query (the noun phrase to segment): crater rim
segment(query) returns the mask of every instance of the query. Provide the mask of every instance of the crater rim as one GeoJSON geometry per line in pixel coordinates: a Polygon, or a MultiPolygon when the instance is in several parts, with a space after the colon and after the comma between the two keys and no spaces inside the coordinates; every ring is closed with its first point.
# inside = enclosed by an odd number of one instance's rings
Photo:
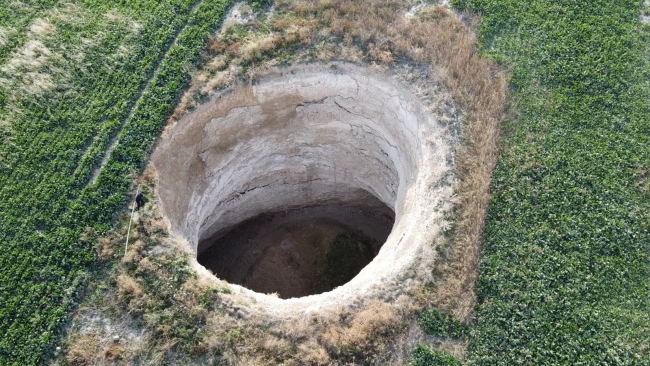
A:
{"type": "MultiPolygon", "coordinates": [[[[398,280],[406,269],[416,264],[418,255],[441,229],[430,223],[442,218],[440,207],[452,196],[453,150],[448,131],[429,114],[420,99],[394,77],[345,63],[330,63],[326,65],[300,65],[275,70],[248,88],[219,92],[209,101],[183,117],[165,133],[153,155],[153,162],[159,175],[158,192],[163,212],[174,234],[187,240],[194,253],[194,265],[202,275],[216,279],[195,260],[200,239],[230,228],[261,213],[332,203],[364,202],[356,190],[368,192],[395,210],[395,223],[379,254],[349,282],[328,292],[291,299],[280,299],[231,284],[231,288],[264,303],[289,303],[303,309],[318,308],[329,302],[353,301],[356,297],[369,295],[398,280]],[[266,154],[254,153],[270,159],[255,161],[258,166],[274,167],[273,172],[289,178],[264,181],[271,175],[250,174],[220,199],[212,198],[228,184],[209,185],[210,179],[241,174],[242,167],[236,164],[231,172],[226,168],[235,161],[250,160],[250,156],[240,156],[250,146],[267,146],[273,141],[287,152],[265,149],[266,154]],[[260,187],[280,187],[273,196],[287,197],[287,192],[294,192],[294,199],[272,203],[268,198],[261,208],[236,211],[223,202],[233,202],[248,207],[257,199],[242,199],[246,194],[258,191],[260,187]],[[312,156],[302,170],[293,169],[295,161],[279,168],[269,162],[281,162],[290,153],[294,156],[312,156]],[[335,165],[342,157],[355,154],[368,156],[344,167],[335,165]],[[242,121],[232,142],[225,138],[224,131],[237,124],[229,124],[229,119],[242,121]],[[160,179],[174,171],[181,179],[160,179]],[[344,144],[348,146],[336,155],[333,148],[344,144]],[[329,190],[332,181],[344,190],[329,190]],[[358,145],[359,141],[368,139],[370,145],[358,145]],[[295,200],[295,192],[299,192],[305,197],[295,200]],[[384,169],[363,169],[382,165],[384,169]],[[330,157],[315,161],[315,156],[330,157]],[[204,174],[187,174],[193,170],[204,174]],[[215,134],[222,137],[210,141],[215,134]],[[200,136],[198,143],[191,136],[200,136]],[[285,191],[283,185],[292,188],[285,191]]],[[[269,196],[267,190],[255,197],[269,196]]]]}

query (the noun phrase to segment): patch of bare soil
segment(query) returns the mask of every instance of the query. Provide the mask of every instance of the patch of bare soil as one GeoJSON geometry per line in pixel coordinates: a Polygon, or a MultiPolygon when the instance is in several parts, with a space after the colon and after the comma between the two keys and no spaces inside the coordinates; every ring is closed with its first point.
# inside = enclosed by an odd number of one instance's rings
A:
{"type": "Polygon", "coordinates": [[[300,297],[326,292],[349,281],[376,256],[391,231],[394,215],[388,207],[379,212],[372,212],[362,208],[329,205],[265,214],[244,222],[222,237],[208,240],[210,248],[198,256],[198,261],[220,278],[260,293],[277,293],[280,298],[300,297]],[[343,243],[338,247],[332,247],[336,243],[343,243]],[[344,242],[344,238],[352,238],[344,242]]]}

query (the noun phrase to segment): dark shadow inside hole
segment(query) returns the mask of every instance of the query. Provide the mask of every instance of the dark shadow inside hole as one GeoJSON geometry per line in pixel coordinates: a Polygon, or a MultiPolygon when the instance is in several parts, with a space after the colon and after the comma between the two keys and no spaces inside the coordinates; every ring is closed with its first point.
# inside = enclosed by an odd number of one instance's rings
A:
{"type": "Polygon", "coordinates": [[[234,284],[238,284],[257,292],[269,294],[277,293],[280,298],[299,297],[327,292],[348,282],[362,270],[376,255],[390,233],[394,222],[394,211],[382,204],[367,207],[332,205],[318,206],[266,214],[244,221],[222,236],[203,240],[198,246],[209,248],[198,255],[198,261],[220,278],[234,284]]]}

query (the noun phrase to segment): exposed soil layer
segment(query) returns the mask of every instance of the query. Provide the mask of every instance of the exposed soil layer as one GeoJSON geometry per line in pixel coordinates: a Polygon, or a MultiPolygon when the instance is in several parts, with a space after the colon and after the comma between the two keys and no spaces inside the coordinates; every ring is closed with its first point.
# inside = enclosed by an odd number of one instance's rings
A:
{"type": "MultiPolygon", "coordinates": [[[[424,258],[431,258],[430,246],[445,224],[443,216],[454,188],[452,136],[448,126],[439,124],[417,97],[404,87],[399,78],[348,64],[334,63],[326,65],[305,65],[273,70],[250,85],[220,92],[167,129],[153,156],[153,161],[159,176],[158,191],[163,210],[173,233],[186,239],[190,250],[200,256],[213,245],[209,238],[222,238],[239,225],[261,215],[325,206],[362,207],[371,213],[389,208],[396,216],[389,235],[376,241],[384,244],[371,262],[364,267],[349,265],[360,272],[347,282],[333,289],[341,279],[320,285],[316,269],[311,269],[311,277],[304,272],[289,271],[289,260],[297,254],[312,261],[327,257],[327,245],[313,253],[297,244],[316,232],[335,248],[336,236],[361,229],[339,214],[313,217],[317,222],[311,224],[299,215],[291,224],[270,226],[267,233],[236,233],[249,236],[239,242],[264,238],[265,242],[249,244],[255,249],[248,253],[246,246],[222,245],[217,247],[237,249],[224,264],[214,267],[217,277],[244,284],[231,286],[233,293],[246,292],[258,307],[277,313],[296,314],[338,304],[355,302],[358,298],[384,292],[387,287],[403,288],[403,274],[424,258]],[[278,283],[286,284],[293,292],[287,292],[278,287],[278,283]],[[265,295],[275,292],[288,300],[265,295]],[[269,274],[263,268],[278,266],[269,274]]],[[[363,245],[361,251],[334,256],[332,262],[347,255],[364,258],[363,245]]],[[[205,267],[197,263],[197,271],[210,276],[205,267]]],[[[271,221],[282,215],[274,214],[271,221]]],[[[329,272],[332,279],[337,272],[329,272]]]]}
{"type": "Polygon", "coordinates": [[[280,298],[300,297],[326,292],[349,281],[374,258],[390,233],[394,220],[394,212],[386,206],[375,208],[327,205],[266,214],[245,221],[223,236],[206,240],[200,244],[209,248],[198,256],[198,262],[214,272],[218,277],[261,293],[277,293],[280,298]]]}

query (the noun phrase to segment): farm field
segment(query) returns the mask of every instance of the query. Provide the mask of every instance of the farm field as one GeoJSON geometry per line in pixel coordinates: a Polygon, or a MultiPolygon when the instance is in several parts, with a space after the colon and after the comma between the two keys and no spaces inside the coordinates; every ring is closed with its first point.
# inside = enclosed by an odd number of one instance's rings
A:
{"type": "Polygon", "coordinates": [[[27,3],[4,1],[0,4],[0,123],[2,143],[0,147],[0,295],[0,365],[38,365],[52,350],[53,344],[95,261],[91,241],[80,241],[80,236],[90,228],[102,232],[114,222],[117,212],[128,200],[127,191],[133,175],[140,169],[188,77],[187,73],[226,9],[227,1],[219,0],[179,1],[82,1],[78,2],[34,1],[27,3]],[[117,138],[118,142],[109,158],[107,152],[117,138]]]}
{"type": "MultiPolygon", "coordinates": [[[[644,1],[454,0],[440,7],[436,1],[403,0],[277,0],[234,4],[229,0],[37,0],[27,2],[0,0],[0,365],[176,364],[241,364],[578,365],[650,365],[650,24],[640,20],[650,9],[644,1]],[[242,106],[230,109],[252,108],[275,67],[291,68],[287,90],[306,90],[299,67],[340,75],[398,80],[428,104],[427,109],[457,144],[445,159],[456,163],[431,189],[453,182],[454,200],[420,216],[429,221],[406,231],[428,243],[413,256],[422,262],[364,295],[364,283],[335,296],[311,297],[318,311],[308,311],[270,291],[252,295],[196,264],[197,248],[189,250],[173,234],[159,197],[161,172],[174,182],[190,177],[168,196],[196,200],[191,190],[194,176],[210,178],[236,174],[222,169],[174,172],[180,165],[147,164],[165,124],[192,120],[195,111],[213,123],[223,111],[211,112],[205,105],[224,96],[241,99],[242,106]],[[150,201],[131,223],[125,208],[139,182],[150,201]],[[127,223],[131,237],[128,252],[124,247],[127,223]],[[441,231],[434,235],[421,227],[431,224],[441,231]]],[[[189,134],[164,156],[175,162],[183,140],[192,159],[227,156],[217,139],[199,150],[196,136],[189,134]]],[[[273,134],[235,113],[232,121],[237,144],[273,134]]],[[[275,183],[253,168],[242,187],[227,185],[237,199],[275,183]]],[[[296,102],[283,85],[267,95],[286,96],[288,110],[318,108],[329,99],[296,102]]],[[[344,91],[337,89],[328,108],[339,114],[360,107],[360,96],[342,98],[355,105],[338,104],[344,91]]],[[[362,150],[354,132],[342,132],[333,145],[362,150]]],[[[264,142],[237,150],[237,156],[265,157],[264,142]]],[[[301,130],[290,128],[279,144],[289,146],[301,130]]],[[[320,152],[314,160],[344,162],[320,152]]],[[[301,154],[277,151],[277,161],[301,154]]],[[[169,128],[165,138],[186,135],[169,128]]],[[[396,257],[388,257],[386,268],[395,268],[396,257]]],[[[436,195],[424,189],[419,202],[436,195]]],[[[269,163],[263,166],[274,172],[281,169],[269,163]]],[[[282,199],[277,190],[265,196],[282,199]]],[[[233,172],[247,170],[230,163],[233,172]]],[[[348,177],[360,178],[360,168],[348,177]]]]}
{"type": "Polygon", "coordinates": [[[492,365],[529,364],[539,365],[578,364],[650,364],[650,107],[649,27],[639,21],[640,1],[528,1],[470,0],[455,2],[457,6],[470,8],[483,14],[480,36],[483,51],[511,66],[510,98],[514,115],[505,124],[502,151],[492,179],[492,199],[488,212],[485,244],[477,289],[477,322],[469,343],[468,364],[492,365]]]}

